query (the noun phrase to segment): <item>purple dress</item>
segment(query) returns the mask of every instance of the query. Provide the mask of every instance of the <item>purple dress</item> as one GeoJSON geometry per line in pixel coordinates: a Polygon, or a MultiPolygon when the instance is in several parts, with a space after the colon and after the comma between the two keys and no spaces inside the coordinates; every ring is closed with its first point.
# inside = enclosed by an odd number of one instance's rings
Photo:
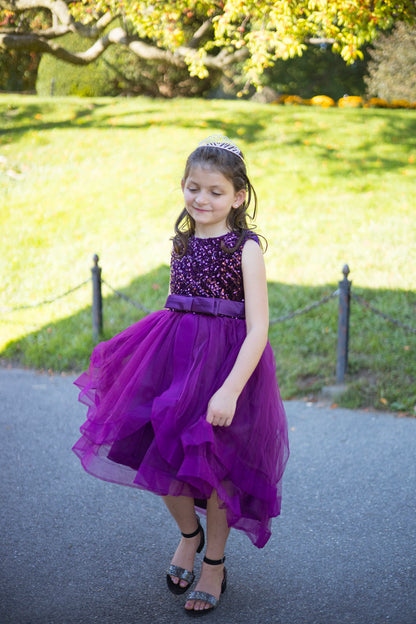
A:
{"type": "Polygon", "coordinates": [[[150,491],[159,495],[190,496],[202,511],[214,488],[227,511],[228,525],[245,532],[258,548],[264,547],[271,534],[271,520],[280,514],[282,477],[288,457],[288,439],[286,417],[276,381],[274,355],[268,343],[256,368],[239,397],[234,418],[230,427],[214,427],[205,420],[209,400],[222,384],[232,368],[246,335],[241,257],[244,243],[233,253],[225,252],[222,243],[232,248],[238,238],[233,232],[220,237],[205,239],[191,238],[186,255],[181,259],[172,252],[171,271],[171,292],[165,309],[154,312],[106,342],[98,344],[92,353],[90,367],[74,383],[81,389],[79,400],[88,406],[87,420],[81,427],[82,436],[73,448],[86,471],[101,479],[150,491]]]}

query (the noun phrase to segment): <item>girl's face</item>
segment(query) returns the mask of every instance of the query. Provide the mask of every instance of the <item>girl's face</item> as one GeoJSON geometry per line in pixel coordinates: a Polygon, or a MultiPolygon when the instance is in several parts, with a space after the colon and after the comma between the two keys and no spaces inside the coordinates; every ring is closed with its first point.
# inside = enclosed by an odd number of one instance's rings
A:
{"type": "Polygon", "coordinates": [[[245,201],[246,190],[235,191],[232,182],[216,169],[196,165],[192,167],[187,178],[182,180],[182,190],[184,195],[185,207],[188,213],[195,220],[195,235],[200,238],[215,237],[225,234],[228,230],[226,223],[229,212],[237,208],[245,201]]]}

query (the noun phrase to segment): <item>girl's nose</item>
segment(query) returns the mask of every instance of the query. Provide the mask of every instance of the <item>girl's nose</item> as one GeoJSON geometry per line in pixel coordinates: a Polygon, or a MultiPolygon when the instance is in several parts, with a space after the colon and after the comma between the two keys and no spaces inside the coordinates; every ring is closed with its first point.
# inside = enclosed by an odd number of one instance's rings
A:
{"type": "Polygon", "coordinates": [[[204,205],[207,203],[208,199],[206,194],[202,191],[197,195],[195,202],[196,201],[197,206],[198,205],[204,205]]]}

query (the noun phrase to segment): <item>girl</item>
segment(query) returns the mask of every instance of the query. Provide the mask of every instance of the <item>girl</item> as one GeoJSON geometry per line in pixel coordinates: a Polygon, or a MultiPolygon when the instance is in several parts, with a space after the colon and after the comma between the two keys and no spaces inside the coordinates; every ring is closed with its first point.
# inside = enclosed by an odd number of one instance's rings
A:
{"type": "Polygon", "coordinates": [[[194,582],[193,559],[204,547],[205,535],[195,508],[207,515],[207,548],[196,590],[189,594],[185,606],[186,613],[193,616],[207,614],[215,607],[226,586],[225,545],[231,527],[244,531],[256,547],[263,548],[270,536],[271,520],[280,514],[282,477],[288,456],[287,423],[276,381],[274,357],[268,340],[268,303],[264,261],[258,238],[249,227],[248,207],[253,204],[253,219],[256,211],[256,195],[247,175],[243,154],[227,137],[214,136],[203,141],[188,158],[182,183],[185,206],[176,223],[171,262],[170,292],[165,309],[151,314],[107,342],[99,344],[93,351],[89,371],[82,374],[75,382],[81,389],[79,400],[89,406],[86,424],[81,427],[82,436],[73,449],[88,472],[102,479],[151,491],[162,496],[183,536],[167,571],[167,587],[175,594],[185,593],[194,582]]]}

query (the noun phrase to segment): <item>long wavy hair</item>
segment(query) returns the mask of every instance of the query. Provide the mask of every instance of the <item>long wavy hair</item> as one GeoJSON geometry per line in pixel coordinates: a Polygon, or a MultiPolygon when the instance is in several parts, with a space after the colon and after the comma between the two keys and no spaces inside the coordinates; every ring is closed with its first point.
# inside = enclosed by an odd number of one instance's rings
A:
{"type": "MultiPolygon", "coordinates": [[[[227,228],[238,235],[238,239],[233,247],[227,247],[223,240],[221,243],[224,250],[231,253],[239,247],[244,239],[248,230],[255,230],[254,221],[257,210],[257,197],[254,189],[248,177],[242,152],[240,151],[241,157],[222,148],[211,146],[199,146],[189,156],[186,163],[184,174],[184,181],[188,178],[192,168],[198,166],[211,168],[218,171],[233,184],[235,192],[246,190],[246,200],[237,208],[230,209],[226,222],[227,228]],[[251,214],[248,212],[251,205],[251,214]]],[[[189,238],[195,234],[195,222],[184,207],[174,226],[175,234],[172,239],[174,250],[177,255],[182,256],[186,254],[189,238]]]]}

